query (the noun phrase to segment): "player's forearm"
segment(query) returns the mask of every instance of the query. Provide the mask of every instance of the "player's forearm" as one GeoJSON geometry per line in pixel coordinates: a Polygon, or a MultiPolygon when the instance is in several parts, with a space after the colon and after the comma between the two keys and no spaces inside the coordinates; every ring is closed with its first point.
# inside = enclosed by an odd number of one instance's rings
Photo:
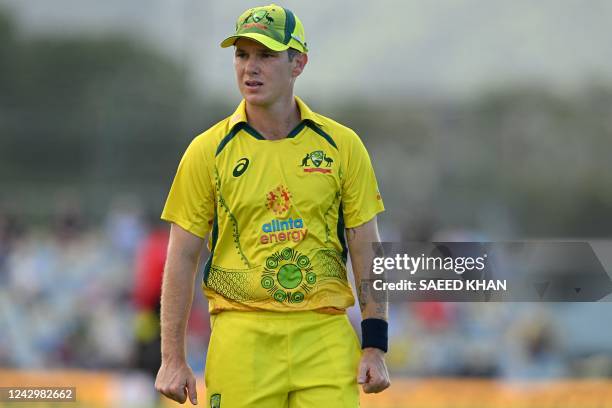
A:
{"type": "Polygon", "coordinates": [[[185,335],[194,293],[194,284],[198,258],[190,254],[186,254],[172,248],[172,243],[170,243],[162,287],[161,308],[161,347],[162,359],[185,359],[186,354],[185,345],[185,335]]]}
{"type": "MultiPolygon", "coordinates": [[[[375,278],[372,272],[373,258],[380,255],[376,254],[377,249],[380,245],[380,239],[375,218],[367,223],[355,228],[347,229],[347,237],[352,267],[355,280],[355,285],[362,316],[362,319],[374,318],[388,320],[388,316],[387,297],[386,292],[379,292],[375,294],[372,289],[372,280],[375,278]]],[[[375,277],[380,280],[380,276],[375,277]]]]}

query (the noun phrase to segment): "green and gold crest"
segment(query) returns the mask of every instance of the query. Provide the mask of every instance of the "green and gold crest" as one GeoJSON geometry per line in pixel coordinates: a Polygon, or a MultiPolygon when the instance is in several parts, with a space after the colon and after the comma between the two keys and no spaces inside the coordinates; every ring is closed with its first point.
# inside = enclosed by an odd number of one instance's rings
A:
{"type": "Polygon", "coordinates": [[[221,406],[221,395],[219,394],[213,394],[210,399],[210,408],[220,408],[221,406]]]}
{"type": "Polygon", "coordinates": [[[313,151],[310,155],[310,159],[313,164],[317,167],[319,167],[323,161],[325,157],[324,151],[318,150],[317,151],[313,151]]]}

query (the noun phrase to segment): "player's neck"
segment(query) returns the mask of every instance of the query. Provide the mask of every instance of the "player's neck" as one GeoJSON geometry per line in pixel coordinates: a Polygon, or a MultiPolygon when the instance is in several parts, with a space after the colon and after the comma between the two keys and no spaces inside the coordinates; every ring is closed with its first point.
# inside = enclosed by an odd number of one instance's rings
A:
{"type": "Polygon", "coordinates": [[[282,139],[286,137],[290,131],[294,129],[300,122],[300,112],[294,97],[291,94],[288,99],[280,100],[274,104],[269,106],[260,106],[252,105],[247,102],[246,109],[248,123],[267,139],[274,140],[282,139]]]}

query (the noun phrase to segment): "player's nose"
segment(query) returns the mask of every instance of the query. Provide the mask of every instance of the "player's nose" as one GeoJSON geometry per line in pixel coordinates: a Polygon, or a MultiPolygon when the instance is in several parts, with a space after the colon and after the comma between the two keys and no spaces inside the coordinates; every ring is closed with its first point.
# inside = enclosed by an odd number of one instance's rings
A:
{"type": "Polygon", "coordinates": [[[248,75],[249,74],[258,74],[260,71],[259,63],[256,60],[256,58],[249,58],[246,63],[245,69],[248,75]]]}

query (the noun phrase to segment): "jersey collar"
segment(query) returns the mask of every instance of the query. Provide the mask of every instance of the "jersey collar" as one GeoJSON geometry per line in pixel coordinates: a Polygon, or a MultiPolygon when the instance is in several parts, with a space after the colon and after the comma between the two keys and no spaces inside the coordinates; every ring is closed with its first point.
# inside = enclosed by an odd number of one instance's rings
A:
{"type": "Polygon", "coordinates": [[[301,121],[303,121],[308,120],[313,122],[320,126],[322,125],[322,124],[317,114],[312,111],[299,97],[295,96],[295,99],[297,103],[300,110],[301,117],[301,121]]]}
{"type": "MultiPolygon", "coordinates": [[[[298,105],[300,112],[301,117],[301,121],[311,121],[317,124],[317,125],[321,125],[321,122],[317,114],[312,111],[299,97],[295,96],[295,99],[298,105]]],[[[243,122],[247,123],[246,108],[246,103],[244,99],[243,99],[236,109],[234,113],[231,115],[229,124],[230,130],[239,123],[243,122]]]]}

